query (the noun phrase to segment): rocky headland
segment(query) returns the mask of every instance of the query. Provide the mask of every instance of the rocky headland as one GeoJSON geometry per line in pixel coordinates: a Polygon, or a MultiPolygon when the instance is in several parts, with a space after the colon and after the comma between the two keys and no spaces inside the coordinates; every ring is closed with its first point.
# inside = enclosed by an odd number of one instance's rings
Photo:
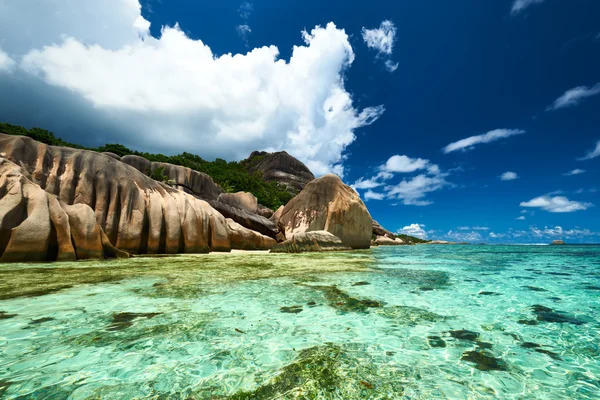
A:
{"type": "Polygon", "coordinates": [[[306,166],[285,152],[272,153],[256,152],[242,162],[250,172],[281,185],[295,195],[288,203],[274,210],[260,204],[255,196],[248,192],[228,193],[207,174],[184,166],[150,161],[138,155],[125,155],[43,144],[26,136],[0,134],[0,262],[19,261],[61,261],[96,258],[125,257],[141,254],[164,254],[226,252],[233,250],[271,250],[278,252],[333,251],[368,248],[372,245],[389,245],[412,244],[395,236],[372,219],[365,205],[356,192],[335,175],[326,175],[316,179],[306,166]]]}

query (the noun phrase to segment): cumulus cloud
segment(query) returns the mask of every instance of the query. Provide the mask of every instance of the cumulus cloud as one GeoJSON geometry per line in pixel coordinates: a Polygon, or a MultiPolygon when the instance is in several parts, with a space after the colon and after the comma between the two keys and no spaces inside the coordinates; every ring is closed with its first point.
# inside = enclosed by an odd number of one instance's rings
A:
{"type": "Polygon", "coordinates": [[[591,87],[583,86],[576,87],[568,90],[561,96],[557,99],[555,101],[552,105],[547,108],[547,111],[552,111],[557,110],[563,108],[575,106],[579,104],[583,99],[590,97],[600,94],[600,82],[591,87]]]}
{"type": "Polygon", "coordinates": [[[399,234],[403,234],[412,236],[417,237],[422,239],[426,239],[427,237],[427,232],[423,229],[426,225],[414,223],[404,227],[396,232],[399,234]]]}
{"type": "MultiPolygon", "coordinates": [[[[586,171],[582,169],[575,169],[568,172],[563,174],[563,175],[568,176],[577,175],[585,173],[586,171]]],[[[600,153],[600,141],[599,143],[599,155],[600,153]]]]}
{"type": "Polygon", "coordinates": [[[501,180],[506,181],[515,180],[519,178],[517,174],[517,173],[509,171],[505,172],[500,176],[500,178],[501,180]]]}
{"type": "Polygon", "coordinates": [[[600,156],[600,140],[596,142],[596,147],[588,152],[585,156],[579,159],[580,160],[582,161],[592,159],[597,157],[600,156]]]}
{"type": "Polygon", "coordinates": [[[390,58],[392,54],[395,41],[396,32],[396,28],[392,21],[385,20],[381,23],[379,28],[371,29],[362,28],[362,37],[367,46],[377,51],[378,57],[383,57],[387,58],[384,64],[386,69],[390,72],[394,72],[398,67],[398,63],[394,63],[390,58]]]}
{"type": "Polygon", "coordinates": [[[382,193],[375,192],[371,190],[368,190],[364,195],[365,200],[380,200],[384,199],[385,195],[382,193]]]}
{"type": "Polygon", "coordinates": [[[443,148],[443,152],[446,154],[459,150],[472,150],[476,144],[488,143],[513,136],[526,133],[524,130],[514,129],[496,129],[481,135],[472,136],[452,143],[443,148]]]}
{"type": "Polygon", "coordinates": [[[431,192],[436,191],[451,185],[445,178],[449,175],[441,171],[438,165],[431,163],[429,159],[416,158],[412,158],[405,155],[393,155],[386,162],[378,167],[378,173],[374,176],[368,179],[362,178],[358,179],[352,186],[355,190],[362,189],[371,189],[377,187],[384,186],[384,194],[386,198],[402,200],[403,205],[425,206],[433,203],[425,199],[426,195],[431,192]],[[410,178],[406,178],[395,184],[391,184],[388,182],[398,174],[414,173],[412,172],[420,172],[419,175],[410,178]]]}
{"type": "Polygon", "coordinates": [[[472,227],[468,226],[460,226],[456,228],[459,230],[464,230],[462,231],[471,230],[482,231],[486,231],[490,229],[489,227],[475,226],[472,227]]]}
{"type": "Polygon", "coordinates": [[[516,220],[525,220],[526,218],[526,217],[522,215],[522,216],[517,217],[516,220]]]}
{"type": "Polygon", "coordinates": [[[246,45],[247,47],[248,45],[248,35],[252,32],[250,26],[246,24],[242,24],[237,26],[236,29],[238,33],[238,35],[242,38],[246,45]]]}
{"type": "Polygon", "coordinates": [[[16,64],[14,60],[10,57],[0,48],[0,72],[9,72],[13,70],[16,64]]]}
{"type": "Polygon", "coordinates": [[[527,8],[535,4],[540,4],[544,2],[546,0],[515,0],[512,5],[511,12],[514,16],[515,15],[523,11],[527,8]]]}
{"type": "Polygon", "coordinates": [[[587,209],[593,206],[593,203],[573,201],[563,196],[551,196],[545,195],[533,199],[529,201],[520,203],[521,207],[539,208],[552,213],[568,213],[587,209]]]}
{"type": "Polygon", "coordinates": [[[413,172],[419,170],[428,168],[433,165],[428,160],[419,158],[411,158],[407,156],[403,155],[394,155],[387,160],[385,164],[380,167],[381,170],[393,173],[406,173],[413,172]]]}
{"type": "Polygon", "coordinates": [[[386,186],[387,194],[390,197],[402,200],[404,205],[409,205],[424,206],[432,204],[434,202],[424,199],[427,194],[431,192],[437,191],[449,185],[449,184],[445,179],[445,174],[441,174],[430,176],[424,174],[420,174],[410,179],[404,179],[399,183],[395,185],[386,186]]]}
{"type": "Polygon", "coordinates": [[[95,146],[109,141],[119,142],[137,149],[175,153],[185,150],[208,158],[243,159],[253,150],[285,150],[302,160],[317,175],[333,172],[343,174],[344,149],[355,140],[355,130],[373,123],[385,110],[382,106],[357,109],[344,85],[344,73],[354,60],[354,53],[346,33],[331,23],[302,34],[303,44],[294,46],[289,60],[279,59],[279,49],[273,45],[256,48],[245,54],[214,54],[208,44],[188,37],[177,25],[163,28],[158,39],[149,35],[149,23],[142,18],[138,0],[111,0],[114,7],[107,7],[104,0],[91,0],[84,2],[45,2],[38,8],[27,7],[23,2],[9,2],[7,12],[0,13],[2,20],[15,19],[7,25],[0,24],[0,37],[5,37],[19,56],[19,79],[3,80],[0,73],[0,91],[11,96],[11,102],[0,100],[0,119],[28,125],[35,124],[52,130],[65,139],[95,146]],[[14,33],[25,23],[31,27],[20,39],[14,33]],[[71,127],[66,133],[55,128],[62,125],[71,127]]]}

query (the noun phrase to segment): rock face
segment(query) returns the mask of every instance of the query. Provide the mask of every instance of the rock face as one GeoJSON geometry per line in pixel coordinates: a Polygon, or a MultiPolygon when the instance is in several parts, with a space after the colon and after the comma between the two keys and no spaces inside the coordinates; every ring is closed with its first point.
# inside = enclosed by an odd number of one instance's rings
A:
{"type": "Polygon", "coordinates": [[[265,181],[278,183],[286,187],[289,192],[293,194],[298,194],[305,186],[309,182],[316,178],[309,169],[301,162],[284,151],[272,153],[254,151],[245,162],[251,162],[254,157],[262,157],[259,162],[250,166],[249,171],[258,173],[265,181]]]}
{"type": "Polygon", "coordinates": [[[276,244],[274,240],[242,227],[233,226],[206,202],[188,194],[155,181],[128,164],[96,152],[45,145],[26,137],[0,134],[0,157],[4,158],[0,178],[0,257],[6,261],[24,261],[87,258],[124,254],[122,251],[137,254],[154,253],[199,253],[211,250],[228,251],[233,248],[248,248],[267,249],[276,244]]]}
{"type": "Polygon", "coordinates": [[[221,214],[227,218],[231,219],[242,226],[265,235],[274,239],[278,237],[279,230],[276,223],[264,217],[257,214],[251,213],[243,209],[234,207],[218,201],[210,201],[209,204],[221,214]]]}
{"type": "Polygon", "coordinates": [[[290,239],[278,244],[271,249],[271,252],[278,253],[294,253],[311,252],[334,251],[352,250],[349,246],[344,245],[340,239],[327,231],[312,231],[310,232],[297,233],[290,239]]]}
{"type": "Polygon", "coordinates": [[[405,244],[403,240],[399,238],[395,238],[393,239],[389,237],[385,236],[377,236],[375,240],[375,245],[379,245],[383,246],[388,245],[403,245],[405,244]]]}
{"type": "Polygon", "coordinates": [[[220,194],[224,193],[223,189],[215,183],[209,175],[193,170],[189,168],[172,164],[159,162],[151,162],[142,157],[134,155],[127,155],[121,158],[122,162],[132,166],[144,174],[147,175],[158,168],[164,168],[164,174],[170,180],[174,181],[181,188],[185,191],[206,200],[216,200],[220,194]]]}
{"type": "Polygon", "coordinates": [[[377,236],[387,237],[390,238],[394,238],[395,235],[390,231],[381,226],[376,220],[372,220],[372,233],[377,236]]]}
{"type": "Polygon", "coordinates": [[[550,244],[555,245],[565,245],[566,243],[562,240],[555,240],[550,244]]]}
{"type": "Polygon", "coordinates": [[[236,193],[223,193],[218,196],[217,201],[227,205],[247,211],[256,215],[258,211],[258,202],[256,197],[252,193],[246,192],[238,192],[236,193]]]}
{"type": "Polygon", "coordinates": [[[370,247],[372,231],[372,219],[366,207],[358,195],[353,189],[346,185],[336,175],[330,174],[312,181],[295,197],[285,206],[279,221],[285,229],[286,237],[291,237],[299,233],[325,230],[340,238],[343,244],[354,249],[365,249],[370,247]]]}

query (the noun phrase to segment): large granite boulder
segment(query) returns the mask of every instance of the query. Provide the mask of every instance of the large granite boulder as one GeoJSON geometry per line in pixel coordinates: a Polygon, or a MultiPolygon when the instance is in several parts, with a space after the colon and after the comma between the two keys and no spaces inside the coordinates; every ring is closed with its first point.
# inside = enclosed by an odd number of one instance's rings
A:
{"type": "Polygon", "coordinates": [[[271,250],[271,252],[278,253],[291,253],[314,252],[351,250],[351,248],[343,243],[339,238],[326,231],[312,231],[310,232],[304,232],[295,234],[292,238],[276,245],[271,250]]]}
{"type": "Polygon", "coordinates": [[[387,236],[377,236],[375,240],[374,239],[374,244],[379,246],[396,245],[404,245],[406,244],[402,239],[398,238],[391,238],[387,236]]]}
{"type": "Polygon", "coordinates": [[[217,201],[227,205],[247,211],[254,214],[258,214],[258,202],[256,197],[252,193],[246,192],[239,192],[235,193],[223,193],[218,196],[217,201]]]}
{"type": "Polygon", "coordinates": [[[243,209],[234,207],[219,201],[209,201],[209,204],[226,218],[231,219],[244,227],[275,239],[278,237],[279,230],[276,223],[267,218],[257,214],[249,212],[243,209]]]}
{"type": "Polygon", "coordinates": [[[380,236],[384,237],[393,238],[395,237],[394,233],[386,229],[382,226],[375,220],[373,220],[372,223],[372,233],[376,236],[380,236]]]}
{"type": "Polygon", "coordinates": [[[354,249],[364,249],[369,248],[372,234],[372,219],[366,207],[356,192],[351,188],[343,183],[337,175],[329,174],[308,183],[304,189],[285,206],[279,221],[285,228],[286,237],[291,237],[298,233],[325,230],[340,238],[343,244],[354,249]]]}
{"type": "Polygon", "coordinates": [[[259,174],[265,181],[278,183],[286,187],[289,192],[295,195],[301,191],[306,185],[309,182],[315,178],[311,171],[301,162],[284,151],[272,153],[255,151],[251,153],[250,158],[241,162],[249,166],[249,172],[259,174]]]}
{"type": "Polygon", "coordinates": [[[163,174],[171,181],[175,182],[181,189],[202,199],[207,200],[215,200],[224,192],[222,188],[216,184],[210,176],[204,173],[196,171],[186,167],[168,163],[156,162],[151,162],[141,156],[131,155],[127,155],[121,158],[121,161],[132,166],[145,175],[149,175],[158,168],[163,168],[163,174]]]}
{"type": "Polygon", "coordinates": [[[133,254],[156,253],[202,253],[210,250],[223,251],[242,247],[247,248],[268,249],[275,243],[257,232],[246,232],[248,228],[236,227],[233,231],[223,215],[212,208],[207,202],[154,180],[130,165],[97,152],[45,145],[26,137],[0,134],[0,157],[4,158],[0,182],[0,255],[5,261],[55,259],[84,258],[96,258],[125,251],[133,254]],[[253,243],[240,243],[240,236],[253,243]],[[21,249],[29,249],[26,255],[21,249]]]}
{"type": "Polygon", "coordinates": [[[5,158],[0,157],[0,191],[3,195],[0,199],[0,262],[39,261],[59,260],[66,261],[79,259],[113,257],[129,257],[128,253],[117,250],[109,243],[103,240],[106,236],[97,222],[93,210],[85,204],[68,205],[58,200],[55,195],[46,192],[39,186],[31,182],[22,168],[5,158]]]}

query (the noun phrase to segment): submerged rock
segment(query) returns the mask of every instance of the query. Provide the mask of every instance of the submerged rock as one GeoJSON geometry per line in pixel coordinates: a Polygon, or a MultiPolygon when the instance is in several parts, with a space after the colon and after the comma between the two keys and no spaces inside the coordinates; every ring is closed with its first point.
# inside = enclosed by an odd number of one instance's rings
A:
{"type": "Polygon", "coordinates": [[[329,174],[312,181],[295,197],[286,205],[279,220],[285,229],[286,237],[291,237],[299,233],[315,231],[327,231],[340,239],[344,245],[356,249],[366,249],[370,247],[372,228],[372,219],[366,207],[356,192],[351,188],[343,183],[340,178],[333,174],[329,174]]]}
{"type": "Polygon", "coordinates": [[[466,330],[453,330],[455,331],[450,331],[448,332],[451,336],[452,337],[456,339],[468,341],[477,341],[481,335],[477,332],[466,330]]]}
{"type": "Polygon", "coordinates": [[[539,292],[548,292],[548,290],[542,288],[531,286],[524,286],[522,287],[532,291],[539,292]]]}
{"type": "Polygon", "coordinates": [[[305,286],[320,291],[324,294],[329,306],[343,312],[350,312],[367,313],[370,308],[381,308],[385,303],[378,301],[367,299],[357,299],[349,295],[334,285],[330,286],[304,285],[305,286]]]}
{"type": "Polygon", "coordinates": [[[536,315],[538,321],[548,322],[555,323],[567,323],[577,325],[581,325],[587,322],[580,320],[576,318],[563,313],[555,311],[550,308],[544,306],[538,305],[533,305],[531,308],[536,315]]]}
{"type": "Polygon", "coordinates": [[[429,336],[427,337],[429,345],[433,348],[445,348],[446,346],[446,342],[439,336],[429,336]]]}
{"type": "Polygon", "coordinates": [[[280,369],[274,377],[257,388],[250,391],[240,391],[230,396],[212,397],[217,399],[254,400],[287,399],[363,399],[367,398],[386,399],[393,393],[394,398],[403,396],[406,378],[398,367],[378,363],[371,359],[368,353],[351,348],[347,345],[328,344],[308,348],[300,351],[294,361],[280,369]]]}
{"type": "Polygon", "coordinates": [[[376,313],[392,320],[397,324],[408,326],[415,326],[423,324],[444,321],[448,318],[425,309],[407,306],[390,306],[376,311],[376,313]]]}
{"type": "Polygon", "coordinates": [[[297,314],[303,311],[303,310],[302,306],[296,305],[295,306],[291,306],[289,307],[285,306],[280,308],[280,311],[284,313],[288,313],[297,314]]]}
{"type": "Polygon", "coordinates": [[[291,238],[272,247],[271,252],[278,253],[295,253],[312,252],[335,251],[344,251],[351,250],[351,248],[343,244],[341,240],[332,234],[326,231],[313,231],[309,232],[299,233],[294,234],[291,238]]]}
{"type": "Polygon", "coordinates": [[[122,330],[129,327],[133,325],[133,322],[135,319],[142,318],[150,319],[163,313],[139,313],[123,312],[113,314],[111,325],[110,324],[107,328],[108,331],[115,331],[122,330]]]}
{"type": "Polygon", "coordinates": [[[461,360],[469,362],[475,364],[474,367],[482,371],[507,371],[508,369],[506,362],[501,359],[495,357],[492,353],[485,351],[468,351],[462,354],[461,360]]]}
{"type": "Polygon", "coordinates": [[[0,311],[0,320],[8,319],[13,318],[17,316],[17,314],[10,314],[4,311],[0,311]]]}

